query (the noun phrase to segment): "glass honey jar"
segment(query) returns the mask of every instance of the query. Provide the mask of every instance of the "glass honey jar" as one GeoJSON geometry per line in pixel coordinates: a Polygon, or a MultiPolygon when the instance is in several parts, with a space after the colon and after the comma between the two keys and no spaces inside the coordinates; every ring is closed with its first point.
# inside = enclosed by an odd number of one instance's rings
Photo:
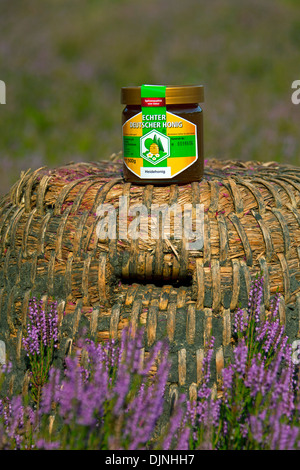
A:
{"type": "Polygon", "coordinates": [[[122,116],[123,157],[124,161],[123,167],[124,179],[129,182],[140,184],[168,185],[173,183],[186,184],[195,181],[200,181],[203,175],[204,160],[203,155],[203,112],[200,105],[204,100],[204,89],[203,85],[187,86],[176,86],[142,85],[143,86],[122,87],[121,92],[121,103],[125,105],[122,116]]]}

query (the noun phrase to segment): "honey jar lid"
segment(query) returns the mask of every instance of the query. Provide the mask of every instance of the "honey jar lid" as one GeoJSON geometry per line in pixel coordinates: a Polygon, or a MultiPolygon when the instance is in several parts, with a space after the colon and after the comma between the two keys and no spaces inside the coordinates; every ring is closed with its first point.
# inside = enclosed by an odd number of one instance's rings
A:
{"type": "MultiPolygon", "coordinates": [[[[204,85],[192,85],[190,86],[166,86],[166,105],[175,104],[185,104],[200,103],[204,102],[204,85]]],[[[129,105],[141,105],[141,86],[131,86],[127,87],[121,87],[121,103],[129,105]]]]}

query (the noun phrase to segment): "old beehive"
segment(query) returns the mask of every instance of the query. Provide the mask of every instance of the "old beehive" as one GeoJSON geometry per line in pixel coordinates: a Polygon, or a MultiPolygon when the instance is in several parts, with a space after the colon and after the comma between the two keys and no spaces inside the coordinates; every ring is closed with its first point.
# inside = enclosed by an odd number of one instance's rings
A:
{"type": "Polygon", "coordinates": [[[0,200],[0,335],[14,368],[14,382],[11,387],[21,386],[26,375],[25,353],[22,349],[22,336],[25,330],[29,299],[35,295],[57,299],[60,324],[60,352],[64,355],[83,325],[100,341],[119,336],[123,328],[131,322],[136,328],[139,323],[145,326],[145,353],[159,339],[168,336],[170,343],[170,357],[173,363],[169,379],[170,393],[175,394],[180,387],[194,396],[200,379],[204,344],[211,333],[216,338],[213,371],[217,388],[221,380],[221,371],[227,356],[231,354],[232,318],[239,305],[246,309],[251,278],[261,271],[265,278],[263,309],[268,310],[271,298],[278,288],[281,295],[280,314],[288,335],[293,339],[298,336],[300,316],[300,168],[270,163],[207,160],[204,179],[199,183],[161,187],[153,185],[139,186],[123,182],[122,163],[116,158],[106,162],[71,164],[54,169],[42,168],[24,173],[6,196],[0,200]],[[165,237],[149,238],[120,237],[120,230],[128,228],[133,217],[130,209],[142,204],[149,210],[153,204],[172,206],[189,204],[195,209],[198,203],[204,206],[204,245],[197,249],[187,249],[186,238],[165,237]],[[99,238],[100,204],[108,204],[116,211],[118,223],[120,196],[126,201],[127,216],[117,228],[115,237],[99,238]]]}

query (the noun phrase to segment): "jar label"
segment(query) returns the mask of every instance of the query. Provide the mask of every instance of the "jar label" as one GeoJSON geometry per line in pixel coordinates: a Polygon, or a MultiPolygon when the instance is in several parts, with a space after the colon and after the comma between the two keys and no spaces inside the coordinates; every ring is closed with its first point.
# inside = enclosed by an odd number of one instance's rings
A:
{"type": "Polygon", "coordinates": [[[141,179],[168,179],[174,177],[186,169],[198,159],[197,136],[197,126],[191,122],[166,110],[165,100],[166,92],[166,86],[161,86],[143,85],[141,88],[141,112],[137,114],[125,122],[123,126],[123,146],[124,160],[128,169],[141,179]]]}

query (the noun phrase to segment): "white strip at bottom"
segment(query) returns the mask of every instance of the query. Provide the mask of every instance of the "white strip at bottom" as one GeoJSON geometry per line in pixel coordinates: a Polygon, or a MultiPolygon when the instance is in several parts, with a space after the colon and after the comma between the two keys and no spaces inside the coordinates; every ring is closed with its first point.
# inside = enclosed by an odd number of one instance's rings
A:
{"type": "Polygon", "coordinates": [[[171,167],[159,167],[155,168],[149,167],[141,167],[141,173],[140,177],[146,179],[158,179],[171,178],[171,167]]]}

